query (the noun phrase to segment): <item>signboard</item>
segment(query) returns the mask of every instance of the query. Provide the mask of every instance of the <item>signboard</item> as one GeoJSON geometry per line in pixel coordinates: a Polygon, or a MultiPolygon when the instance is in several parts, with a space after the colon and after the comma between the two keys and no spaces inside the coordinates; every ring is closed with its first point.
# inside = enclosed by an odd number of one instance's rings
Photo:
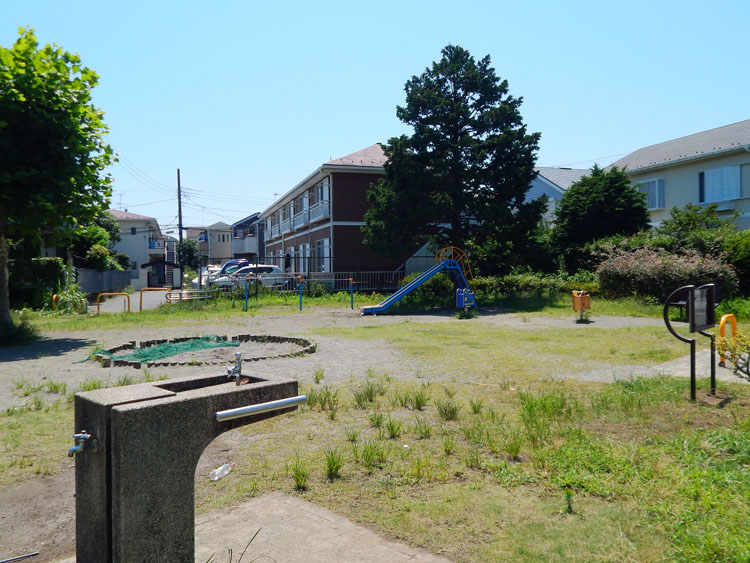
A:
{"type": "Polygon", "coordinates": [[[689,302],[689,312],[688,314],[691,333],[708,329],[715,326],[715,287],[713,283],[698,287],[691,291],[689,302]]]}

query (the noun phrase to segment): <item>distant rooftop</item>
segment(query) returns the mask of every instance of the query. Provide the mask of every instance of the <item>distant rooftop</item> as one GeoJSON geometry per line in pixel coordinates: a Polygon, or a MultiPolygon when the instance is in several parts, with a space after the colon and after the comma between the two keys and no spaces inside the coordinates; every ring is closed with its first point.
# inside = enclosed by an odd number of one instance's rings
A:
{"type": "Polygon", "coordinates": [[[611,165],[624,168],[629,172],[659,167],[684,161],[742,149],[750,146],[750,119],[732,124],[716,128],[638,149],[611,165]]]}
{"type": "Polygon", "coordinates": [[[106,211],[111,214],[115,219],[124,220],[155,220],[151,217],[145,216],[133,213],[131,213],[126,210],[124,211],[110,209],[106,211]]]}
{"type": "Polygon", "coordinates": [[[555,167],[537,167],[536,169],[540,176],[559,187],[563,191],[567,190],[570,186],[585,176],[589,174],[590,170],[585,169],[561,168],[555,167]]]}
{"type": "Polygon", "coordinates": [[[355,166],[378,167],[383,167],[387,159],[380,144],[378,143],[361,150],[325,163],[324,165],[333,166],[355,166]]]}

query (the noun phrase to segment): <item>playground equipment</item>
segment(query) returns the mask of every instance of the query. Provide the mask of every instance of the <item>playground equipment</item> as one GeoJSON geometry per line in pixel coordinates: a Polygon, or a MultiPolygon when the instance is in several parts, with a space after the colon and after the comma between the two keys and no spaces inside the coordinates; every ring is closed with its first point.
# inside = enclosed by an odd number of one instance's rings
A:
{"type": "MultiPolygon", "coordinates": [[[[734,339],[737,333],[737,322],[735,316],[732,314],[726,314],[721,317],[719,328],[719,333],[721,338],[725,338],[725,326],[728,319],[731,323],[732,333],[732,339],[734,339]]],[[[725,367],[725,357],[720,354],[719,367],[725,367]]]]}
{"type": "MultiPolygon", "coordinates": [[[[441,271],[446,270],[453,274],[461,290],[470,290],[467,280],[467,274],[473,282],[473,277],[468,260],[464,252],[456,247],[445,247],[436,254],[436,264],[413,280],[399,289],[394,293],[377,305],[361,307],[361,315],[381,313],[400,301],[406,296],[441,271]]],[[[470,304],[475,306],[475,300],[470,304]]]]}

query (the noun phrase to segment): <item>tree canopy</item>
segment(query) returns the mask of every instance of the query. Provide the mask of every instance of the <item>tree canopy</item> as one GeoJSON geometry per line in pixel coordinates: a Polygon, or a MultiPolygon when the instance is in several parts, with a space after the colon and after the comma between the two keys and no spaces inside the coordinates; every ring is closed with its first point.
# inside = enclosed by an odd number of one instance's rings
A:
{"type": "Polygon", "coordinates": [[[98,75],[81,64],[80,56],[63,51],[58,45],[39,46],[33,30],[20,28],[18,38],[11,48],[0,47],[0,338],[12,327],[8,297],[8,256],[10,243],[24,236],[34,236],[41,228],[59,238],[69,238],[79,225],[93,219],[100,210],[106,209],[111,192],[110,186],[111,178],[101,173],[114,159],[112,148],[102,139],[107,130],[101,110],[92,104],[91,92],[98,82],[98,75]]]}
{"type": "Polygon", "coordinates": [[[586,243],[613,235],[630,235],[648,227],[649,216],[644,195],[631,185],[630,180],[623,169],[614,167],[607,172],[595,165],[588,176],[582,178],[567,189],[563,195],[555,212],[555,223],[552,237],[554,243],[563,255],[569,271],[576,271],[578,263],[578,256],[586,243]]]}
{"type": "Polygon", "coordinates": [[[527,132],[519,110],[523,99],[508,95],[508,83],[497,76],[488,55],[477,62],[468,51],[458,46],[449,45],[442,50],[442,58],[419,76],[412,77],[405,85],[406,104],[397,108],[397,118],[413,128],[413,135],[391,138],[383,148],[387,158],[384,178],[372,186],[368,194],[369,208],[365,215],[364,240],[372,250],[390,256],[404,255],[416,250],[421,243],[431,240],[438,245],[453,245],[470,249],[485,273],[502,271],[530,241],[546,205],[544,200],[525,202],[525,194],[536,174],[534,168],[540,134],[527,132]]]}

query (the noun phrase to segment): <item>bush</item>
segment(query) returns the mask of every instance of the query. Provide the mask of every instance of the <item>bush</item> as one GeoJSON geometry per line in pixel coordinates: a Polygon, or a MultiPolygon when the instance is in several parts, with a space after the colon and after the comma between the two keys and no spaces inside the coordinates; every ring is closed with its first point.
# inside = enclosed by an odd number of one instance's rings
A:
{"type": "Polygon", "coordinates": [[[715,282],[725,297],[733,294],[737,288],[737,277],[733,268],[720,260],[709,256],[703,257],[692,251],[679,256],[662,250],[640,249],[631,252],[616,249],[610,257],[601,263],[596,271],[601,292],[607,297],[646,296],[663,300],[670,293],[681,286],[692,284],[697,285],[715,282]]]}
{"type": "MultiPolygon", "coordinates": [[[[417,288],[402,300],[403,305],[407,307],[442,307],[455,305],[455,290],[453,282],[445,273],[438,273],[417,288]]],[[[406,285],[418,277],[422,273],[414,273],[405,277],[402,282],[402,287],[406,285]]]]}

